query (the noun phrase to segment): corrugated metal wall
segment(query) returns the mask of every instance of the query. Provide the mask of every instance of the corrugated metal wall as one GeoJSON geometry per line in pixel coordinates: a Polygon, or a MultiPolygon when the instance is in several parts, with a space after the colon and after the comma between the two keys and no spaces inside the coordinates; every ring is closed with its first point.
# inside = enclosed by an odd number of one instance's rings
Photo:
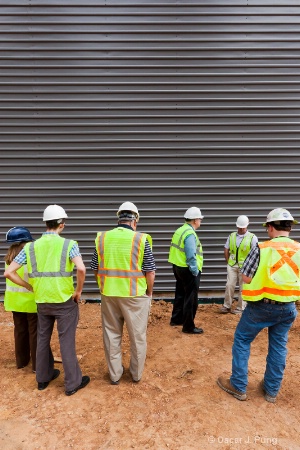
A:
{"type": "MultiPolygon", "coordinates": [[[[202,295],[224,289],[226,269],[223,259],[223,245],[239,214],[248,214],[251,220],[251,230],[264,237],[260,224],[272,207],[285,206],[299,218],[299,173],[300,167],[299,138],[300,88],[299,1],[238,0],[182,1],[68,1],[2,0],[0,8],[0,143],[1,147],[0,208],[1,254],[5,252],[4,232],[16,224],[28,226],[37,238],[42,231],[42,211],[51,202],[64,206],[70,216],[65,235],[78,239],[85,262],[89,264],[96,232],[115,225],[115,212],[122,201],[129,200],[137,203],[142,217],[139,229],[152,234],[157,267],[156,292],[173,291],[174,283],[167,257],[169,244],[174,229],[181,224],[184,211],[192,205],[200,206],[205,216],[199,235],[204,247],[205,263],[201,286],[202,295]]],[[[85,292],[96,291],[95,283],[90,272],[85,292]]]]}

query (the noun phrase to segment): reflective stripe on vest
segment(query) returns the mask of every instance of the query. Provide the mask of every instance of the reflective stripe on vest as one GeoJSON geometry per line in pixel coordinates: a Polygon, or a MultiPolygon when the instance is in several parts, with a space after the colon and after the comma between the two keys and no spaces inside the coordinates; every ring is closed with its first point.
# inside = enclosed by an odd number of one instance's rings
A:
{"type": "Polygon", "coordinates": [[[142,238],[143,238],[143,234],[135,232],[133,239],[131,252],[130,257],[130,270],[118,269],[110,269],[104,267],[104,244],[105,236],[107,232],[105,232],[100,235],[98,242],[98,249],[100,260],[97,273],[100,281],[100,291],[103,292],[104,290],[105,277],[124,278],[130,278],[130,289],[129,296],[138,296],[138,291],[137,278],[145,278],[144,274],[139,268],[138,264],[139,260],[139,256],[142,238]]]}
{"type": "Polygon", "coordinates": [[[244,284],[242,294],[244,299],[248,301],[258,301],[265,297],[277,301],[288,302],[300,300],[300,280],[299,276],[300,258],[300,244],[288,238],[281,237],[276,239],[259,244],[260,252],[260,262],[257,270],[250,284],[244,284]]]}
{"type": "Polygon", "coordinates": [[[195,254],[198,271],[202,271],[203,263],[203,253],[201,244],[197,235],[195,231],[192,226],[187,223],[185,223],[174,232],[171,242],[170,247],[168,262],[175,265],[179,267],[188,267],[186,260],[186,256],[184,246],[185,239],[192,235],[195,237],[196,245],[195,250],[195,254]]]}
{"type": "MultiPolygon", "coordinates": [[[[6,292],[15,292],[24,293],[26,294],[31,293],[29,290],[22,286],[17,285],[11,282],[11,285],[7,280],[6,287],[6,292]]],[[[24,265],[23,267],[22,265],[23,271],[23,275],[21,278],[27,282],[29,277],[28,274],[28,270],[26,265],[24,265]]]]}
{"type": "MultiPolygon", "coordinates": [[[[6,278],[6,287],[4,297],[4,306],[6,311],[10,311],[26,313],[36,313],[37,310],[34,293],[21,286],[17,285],[10,280],[6,278]]],[[[28,273],[27,266],[23,265],[17,270],[17,274],[24,280],[28,283],[28,273]]],[[[6,263],[5,265],[6,269],[8,266],[6,263]]]]}
{"type": "MultiPolygon", "coordinates": [[[[184,230],[179,239],[178,244],[176,244],[173,242],[171,242],[171,246],[182,252],[184,252],[184,247],[181,247],[181,244],[184,239],[185,234],[186,234],[191,231],[187,229],[188,230],[184,230]]],[[[197,244],[196,250],[196,254],[200,256],[204,255],[203,254],[203,252],[200,246],[197,244]]],[[[192,232],[191,234],[193,234],[192,232]]]]}
{"type": "MultiPolygon", "coordinates": [[[[285,264],[286,264],[291,267],[291,268],[296,275],[298,278],[299,276],[299,268],[295,262],[291,259],[299,250],[299,245],[295,246],[291,245],[288,247],[292,249],[286,252],[282,249],[282,243],[280,242],[272,242],[272,243],[271,247],[276,249],[282,258],[271,268],[271,274],[275,273],[278,270],[285,264]]],[[[270,247],[270,243],[269,242],[265,242],[265,243],[260,244],[260,248],[265,248],[270,247]]]]}
{"type": "Polygon", "coordinates": [[[34,249],[34,242],[30,243],[29,248],[29,253],[31,262],[32,272],[28,274],[29,278],[53,277],[70,277],[73,275],[73,271],[68,272],[64,271],[64,270],[68,256],[68,247],[71,241],[65,238],[63,245],[60,262],[60,272],[39,272],[37,269],[37,264],[36,257],[34,249]]]}
{"type": "Polygon", "coordinates": [[[238,233],[234,232],[230,235],[229,245],[229,249],[230,253],[228,261],[229,266],[234,266],[237,262],[240,268],[243,264],[247,256],[251,249],[251,244],[254,234],[249,232],[247,232],[241,241],[239,246],[238,248],[236,244],[237,240],[237,234],[238,233]]]}
{"type": "Polygon", "coordinates": [[[7,286],[6,289],[7,292],[12,292],[27,293],[29,292],[26,288],[21,286],[17,287],[11,286],[7,286]]]}

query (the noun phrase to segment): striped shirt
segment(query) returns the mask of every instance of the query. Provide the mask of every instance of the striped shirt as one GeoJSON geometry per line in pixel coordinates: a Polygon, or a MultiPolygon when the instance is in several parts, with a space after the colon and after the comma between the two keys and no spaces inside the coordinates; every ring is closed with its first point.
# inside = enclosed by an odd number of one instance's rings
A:
{"type": "MultiPolygon", "coordinates": [[[[156,267],[155,262],[149,242],[146,239],[145,245],[143,261],[142,266],[142,271],[145,272],[149,272],[156,271],[156,267]]],[[[97,271],[98,269],[98,256],[97,251],[95,248],[90,265],[90,267],[93,271],[97,271]]],[[[122,225],[118,225],[131,229],[133,229],[131,227],[122,225]]]]}
{"type": "Polygon", "coordinates": [[[257,270],[260,260],[260,250],[257,244],[256,246],[251,249],[245,260],[241,269],[241,273],[248,277],[253,278],[257,270]]]}
{"type": "MultiPolygon", "coordinates": [[[[13,261],[20,265],[26,265],[27,263],[27,259],[26,254],[24,249],[22,249],[19,254],[15,257],[13,261]]],[[[69,253],[69,257],[71,261],[75,256],[81,256],[79,248],[77,243],[75,243],[71,249],[69,253]]],[[[42,234],[44,235],[47,234],[53,234],[57,235],[57,233],[53,232],[46,232],[42,234]]]]}

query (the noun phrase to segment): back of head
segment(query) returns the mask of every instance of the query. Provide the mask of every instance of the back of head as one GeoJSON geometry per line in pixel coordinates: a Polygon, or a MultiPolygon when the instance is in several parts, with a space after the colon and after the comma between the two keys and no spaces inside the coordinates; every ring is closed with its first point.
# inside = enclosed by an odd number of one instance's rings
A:
{"type": "Polygon", "coordinates": [[[136,220],[137,223],[139,220],[139,213],[137,207],[132,202],[128,202],[128,201],[121,204],[117,212],[118,219],[119,223],[121,221],[125,221],[123,222],[129,221],[136,220]]]}
{"type": "Polygon", "coordinates": [[[204,217],[201,212],[201,210],[197,207],[193,206],[193,207],[188,208],[184,215],[184,219],[185,217],[186,221],[188,221],[196,219],[203,219],[204,217]]]}
{"type": "Polygon", "coordinates": [[[12,227],[6,234],[6,242],[11,244],[4,259],[8,266],[18,254],[27,242],[35,241],[34,240],[29,230],[25,227],[12,227]]]}
{"type": "Polygon", "coordinates": [[[266,227],[269,224],[273,226],[276,230],[281,231],[290,231],[292,226],[292,224],[297,224],[298,222],[293,217],[287,209],[283,208],[274,208],[268,215],[266,219],[266,222],[262,225],[266,227]]]}
{"type": "Polygon", "coordinates": [[[26,227],[20,227],[14,227],[9,230],[6,234],[6,242],[10,243],[23,242],[29,242],[34,240],[29,231],[26,227]]]}
{"type": "Polygon", "coordinates": [[[64,219],[68,218],[68,217],[65,211],[61,206],[54,204],[53,205],[49,205],[44,211],[43,216],[43,221],[46,222],[46,225],[48,229],[56,229],[60,224],[64,222],[64,219]]]}

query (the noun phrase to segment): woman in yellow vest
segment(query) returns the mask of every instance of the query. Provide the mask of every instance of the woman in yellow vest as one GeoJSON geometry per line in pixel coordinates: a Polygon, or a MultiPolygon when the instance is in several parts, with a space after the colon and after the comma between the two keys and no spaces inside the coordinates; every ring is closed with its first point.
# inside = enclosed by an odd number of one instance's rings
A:
{"type": "MultiPolygon", "coordinates": [[[[17,368],[23,368],[28,365],[31,356],[33,373],[36,371],[36,358],[37,336],[37,309],[33,293],[22,287],[17,285],[8,279],[6,279],[6,289],[4,299],[4,306],[6,311],[11,311],[13,315],[14,325],[15,355],[17,368]]],[[[21,250],[24,246],[26,242],[31,242],[33,239],[28,229],[24,227],[14,227],[9,230],[6,235],[6,241],[11,244],[6,255],[5,260],[6,267],[11,263],[14,258],[21,250]]],[[[28,280],[27,266],[23,266],[19,269],[18,273],[23,279],[28,280]]]]}
{"type": "Polygon", "coordinates": [[[54,367],[54,359],[51,348],[51,340],[54,324],[56,323],[64,372],[65,386],[65,394],[69,396],[74,394],[80,389],[84,388],[90,381],[90,377],[82,375],[77,359],[75,338],[79,315],[78,302],[81,296],[84,283],[86,270],[76,241],[65,239],[60,236],[65,227],[65,219],[69,217],[61,206],[55,204],[49,206],[44,210],[43,217],[46,226],[46,230],[41,237],[34,242],[27,243],[4,272],[4,276],[18,285],[34,292],[38,313],[38,326],[36,379],[39,391],[46,389],[51,381],[55,380],[60,374],[60,370],[54,367]],[[29,283],[18,275],[18,270],[26,264],[28,269],[29,283]],[[76,265],[76,289],[73,283],[73,269],[76,265]]]}
{"type": "Polygon", "coordinates": [[[217,383],[225,391],[239,400],[246,400],[247,396],[246,391],[248,380],[248,362],[250,354],[250,347],[252,342],[261,330],[268,328],[268,351],[265,372],[260,384],[260,389],[266,401],[275,403],[282,381],[286,362],[288,333],[297,315],[295,301],[300,300],[300,243],[288,238],[293,224],[298,223],[285,208],[276,208],[269,213],[265,224],[270,240],[259,244],[256,248],[252,249],[245,261],[241,270],[243,275],[243,299],[247,301],[247,305],[236,328],[232,350],[232,374],[230,378],[223,376],[219,377],[217,383]]]}

